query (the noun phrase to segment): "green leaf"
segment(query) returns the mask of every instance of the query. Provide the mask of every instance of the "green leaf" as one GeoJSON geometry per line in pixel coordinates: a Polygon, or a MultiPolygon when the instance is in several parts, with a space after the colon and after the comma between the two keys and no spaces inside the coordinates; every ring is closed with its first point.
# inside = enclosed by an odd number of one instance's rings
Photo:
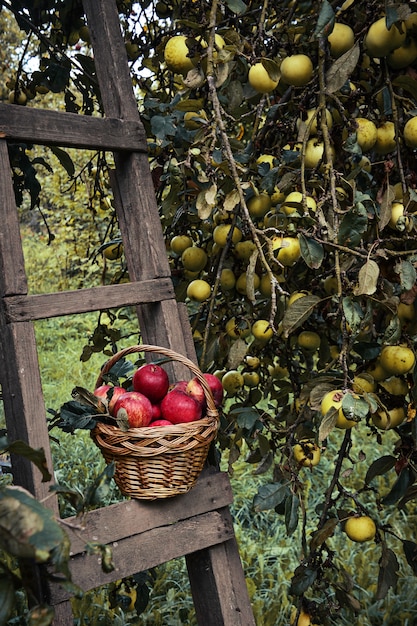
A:
{"type": "Polygon", "coordinates": [[[282,326],[285,337],[288,337],[293,331],[304,323],[310,316],[313,312],[316,306],[320,301],[319,297],[312,295],[308,295],[298,299],[285,310],[284,316],[282,322],[282,326]]]}
{"type": "Polygon", "coordinates": [[[53,512],[45,507],[28,492],[20,487],[10,486],[0,490],[0,546],[11,554],[20,558],[34,558],[40,562],[47,560],[52,550],[62,544],[66,536],[62,529],[53,517],[53,512]]]}
{"type": "Polygon", "coordinates": [[[75,172],[75,167],[73,162],[71,158],[67,152],[62,149],[55,146],[51,146],[50,148],[52,152],[57,158],[62,166],[66,171],[69,177],[72,178],[75,172]]]}
{"type": "Polygon", "coordinates": [[[326,37],[332,32],[334,26],[335,18],[335,14],[333,9],[331,5],[327,0],[323,0],[315,30],[313,35],[317,38],[326,37]]]}
{"type": "Polygon", "coordinates": [[[376,600],[380,600],[386,597],[386,596],[390,587],[395,588],[398,580],[398,575],[399,565],[395,554],[392,550],[388,549],[384,541],[382,544],[382,555],[379,564],[380,566],[378,578],[378,582],[376,596],[376,600]]]}
{"type": "Polygon", "coordinates": [[[152,117],[151,122],[152,135],[160,139],[164,140],[168,136],[174,136],[176,132],[176,127],[172,120],[169,116],[162,116],[156,115],[152,117]]]}
{"type": "Polygon", "coordinates": [[[368,469],[365,478],[365,484],[370,484],[373,479],[377,476],[383,475],[389,471],[394,467],[396,462],[396,458],[390,455],[386,455],[378,459],[373,462],[368,469]]]}
{"type": "Polygon", "coordinates": [[[293,493],[289,493],[285,500],[285,523],[287,532],[287,536],[291,536],[295,531],[298,525],[299,498],[293,493]]]}
{"type": "Polygon", "coordinates": [[[288,488],[287,484],[275,483],[270,483],[260,487],[257,494],[255,495],[253,503],[256,512],[273,509],[281,504],[288,493],[288,488]]]}
{"type": "Polygon", "coordinates": [[[238,15],[241,15],[246,12],[247,8],[247,5],[241,0],[225,0],[225,3],[230,10],[231,11],[238,15]]]}
{"type": "Polygon", "coordinates": [[[364,315],[364,313],[360,306],[356,301],[349,297],[344,297],[342,301],[343,310],[346,320],[350,327],[352,332],[359,332],[360,328],[364,315]]]}
{"type": "Polygon", "coordinates": [[[46,79],[47,85],[52,92],[57,93],[62,92],[69,83],[71,66],[69,59],[65,60],[63,59],[59,63],[53,59],[44,59],[46,66],[44,73],[46,79]]]}
{"type": "Polygon", "coordinates": [[[329,69],[326,75],[326,91],[330,94],[334,93],[340,90],[347,81],[356,67],[360,56],[360,47],[359,42],[356,42],[354,46],[337,59],[329,69]]]}
{"type": "Polygon", "coordinates": [[[411,541],[407,540],[403,540],[403,548],[406,559],[414,574],[417,575],[417,544],[411,541]]]}
{"type": "Polygon", "coordinates": [[[392,205],[395,198],[395,191],[393,187],[389,185],[383,195],[380,201],[379,222],[379,227],[381,231],[387,226],[391,218],[392,214],[392,205]]]}
{"type": "Polygon", "coordinates": [[[381,346],[379,343],[369,342],[355,342],[353,345],[354,351],[365,361],[369,361],[373,360],[377,358],[381,351],[381,346]]]}
{"type": "MultiPolygon", "coordinates": [[[[392,85],[401,89],[407,92],[412,96],[414,100],[417,100],[417,84],[416,80],[409,75],[405,74],[401,74],[392,80],[392,85]]],[[[384,113],[392,113],[391,104],[390,106],[390,110],[387,112],[384,111],[384,113]]],[[[387,90],[388,92],[388,88],[384,88],[387,90]]],[[[384,102],[385,105],[385,99],[384,102]]]]}
{"type": "Polygon", "coordinates": [[[311,567],[302,565],[301,565],[296,568],[290,585],[289,594],[297,596],[302,596],[307,590],[315,581],[317,577],[317,571],[311,567]]]}
{"type": "Polygon", "coordinates": [[[408,487],[412,484],[413,478],[411,473],[408,467],[405,467],[401,472],[389,493],[381,500],[384,505],[393,505],[404,496],[407,491],[408,487]]]}
{"type": "Polygon", "coordinates": [[[335,530],[339,524],[339,520],[336,518],[329,518],[319,530],[313,533],[310,545],[311,552],[317,551],[316,550],[333,535],[335,530]]]}
{"type": "Polygon", "coordinates": [[[390,320],[385,330],[382,341],[382,344],[387,344],[394,345],[400,342],[402,333],[402,326],[398,316],[393,316],[390,320]]]}
{"type": "Polygon", "coordinates": [[[317,269],[321,266],[324,256],[324,251],[323,246],[312,238],[308,237],[303,234],[299,236],[300,247],[301,251],[301,255],[306,264],[312,269],[317,269]]]}
{"type": "Polygon", "coordinates": [[[113,554],[111,546],[95,543],[91,543],[87,545],[87,549],[89,554],[101,554],[101,563],[103,572],[108,573],[114,571],[113,554]]]}
{"type": "Polygon", "coordinates": [[[319,428],[318,439],[319,443],[325,440],[333,429],[334,429],[335,425],[338,415],[339,410],[333,406],[326,414],[322,419],[319,428]]]}
{"type": "Polygon", "coordinates": [[[230,414],[236,416],[237,422],[240,428],[243,428],[249,431],[253,431],[251,430],[260,423],[259,418],[259,413],[256,407],[239,407],[239,408],[230,412],[230,414]]]}
{"type": "Polygon", "coordinates": [[[368,259],[364,265],[360,268],[358,276],[358,284],[354,290],[354,293],[356,296],[361,295],[371,295],[375,293],[377,289],[377,285],[379,276],[379,266],[374,260],[368,259]]]}
{"type": "Polygon", "coordinates": [[[368,225],[368,219],[367,212],[364,206],[359,203],[344,216],[341,222],[338,237],[339,244],[349,247],[355,247],[359,245],[366,230],[368,225]]]}
{"type": "Polygon", "coordinates": [[[343,395],[342,406],[343,413],[348,420],[352,420],[359,421],[367,416],[369,412],[369,406],[367,401],[362,396],[356,397],[351,393],[347,393],[343,395]]]}
{"type": "Polygon", "coordinates": [[[35,449],[31,447],[23,441],[17,440],[7,445],[4,449],[14,454],[20,455],[34,463],[37,468],[42,472],[42,482],[46,482],[50,481],[52,477],[47,467],[46,459],[44,449],[35,449]]]}
{"type": "Polygon", "coordinates": [[[414,266],[409,260],[404,260],[397,263],[395,267],[395,272],[400,276],[401,287],[403,291],[411,290],[414,286],[417,280],[417,272],[414,266]]]}
{"type": "Polygon", "coordinates": [[[95,413],[91,407],[76,401],[70,401],[63,404],[59,413],[59,421],[55,425],[62,429],[64,432],[73,433],[77,429],[83,429],[92,430],[96,425],[97,421],[103,414],[98,415],[96,410],[95,413]]]}

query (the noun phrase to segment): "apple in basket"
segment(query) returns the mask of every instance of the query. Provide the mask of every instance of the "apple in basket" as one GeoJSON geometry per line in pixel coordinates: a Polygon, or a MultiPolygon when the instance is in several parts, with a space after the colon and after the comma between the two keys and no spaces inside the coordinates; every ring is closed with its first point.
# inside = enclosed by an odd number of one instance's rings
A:
{"type": "Polygon", "coordinates": [[[120,395],[115,403],[113,410],[113,414],[116,419],[124,421],[126,420],[130,428],[134,428],[145,427],[149,425],[152,419],[152,405],[149,399],[141,393],[134,391],[130,391],[120,395]]]}
{"type": "Polygon", "coordinates": [[[169,380],[167,372],[160,366],[156,364],[149,363],[138,368],[133,375],[132,382],[133,390],[141,393],[150,399],[153,404],[160,402],[167,392],[169,387],[169,380]]]}
{"type": "Polygon", "coordinates": [[[155,419],[157,420],[153,420],[149,425],[151,427],[170,426],[174,425],[169,421],[165,419],[155,419]]]}
{"type": "MultiPolygon", "coordinates": [[[[221,382],[215,375],[208,373],[204,373],[203,375],[207,382],[211,390],[216,408],[217,407],[221,406],[223,399],[223,387],[221,382]]],[[[193,396],[205,407],[205,396],[203,388],[196,376],[187,383],[186,392],[193,396]]]]}
{"type": "Polygon", "coordinates": [[[114,406],[119,396],[127,392],[123,387],[116,386],[112,386],[107,384],[103,384],[96,388],[94,392],[94,395],[104,402],[108,408],[108,412],[112,415],[114,406]]]}
{"type": "Polygon", "coordinates": [[[161,408],[162,418],[167,420],[174,424],[193,422],[199,420],[202,416],[202,405],[196,398],[180,389],[174,388],[166,394],[161,403],[161,408]]]}

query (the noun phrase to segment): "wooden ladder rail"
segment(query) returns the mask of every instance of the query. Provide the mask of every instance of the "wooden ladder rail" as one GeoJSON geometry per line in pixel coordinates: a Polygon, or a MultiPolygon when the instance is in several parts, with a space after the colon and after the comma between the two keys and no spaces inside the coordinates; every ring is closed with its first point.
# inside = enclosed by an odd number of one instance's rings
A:
{"type": "MultiPolygon", "coordinates": [[[[62,133],[62,121],[72,115],[18,108],[19,119],[11,120],[11,108],[6,104],[7,112],[0,110],[0,137],[54,145],[107,149],[115,152],[117,184],[115,189],[116,207],[132,284],[83,290],[75,295],[71,292],[28,296],[23,256],[7,151],[6,141],[0,141],[1,205],[0,257],[2,305],[0,315],[3,354],[7,355],[7,365],[1,373],[8,430],[11,439],[22,438],[34,447],[44,447],[48,462],[52,465],[33,326],[33,319],[79,312],[129,304],[137,304],[139,322],[145,342],[168,346],[179,352],[190,355],[184,314],[175,301],[146,152],[146,141],[133,93],[124,46],[120,33],[117,11],[113,0],[84,2],[93,42],[106,117],[102,119],[73,116],[67,134],[62,133]],[[152,252],[143,255],[143,246],[152,252]]],[[[94,534],[99,542],[118,543],[114,558],[119,561],[119,555],[137,553],[151,541],[154,564],[185,554],[198,623],[207,626],[252,626],[254,622],[228,507],[232,500],[228,478],[219,472],[203,477],[189,494],[163,502],[147,503],[132,501],[120,503],[110,512],[115,520],[159,519],[157,524],[145,530],[127,525],[128,533],[108,533],[109,525],[102,522],[109,514],[108,508],[89,513],[84,520],[85,532],[104,528],[107,532],[94,534]],[[180,548],[155,555],[156,548],[166,542],[166,523],[178,534],[180,548]],[[215,519],[207,523],[207,514],[215,513],[215,519]],[[190,543],[190,527],[195,540],[190,543]]],[[[56,498],[48,494],[49,485],[41,482],[40,476],[29,463],[19,461],[13,465],[16,481],[29,489],[58,513],[56,498]]],[[[52,588],[50,597],[56,606],[55,624],[63,626],[72,624],[72,613],[63,593],[52,588]]],[[[71,567],[75,580],[79,580],[88,558],[79,546],[78,530],[72,538],[75,548],[71,567]]],[[[117,569],[116,579],[152,565],[152,560],[122,560],[125,569],[117,569]]],[[[112,580],[112,576],[97,575],[98,566],[94,561],[95,583],[86,587],[91,588],[112,580]]]]}

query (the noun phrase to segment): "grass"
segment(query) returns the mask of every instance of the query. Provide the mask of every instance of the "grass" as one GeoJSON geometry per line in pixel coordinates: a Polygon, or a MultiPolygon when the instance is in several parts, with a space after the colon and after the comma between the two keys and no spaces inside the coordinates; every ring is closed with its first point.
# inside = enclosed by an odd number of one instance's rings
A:
{"type": "MultiPolygon", "coordinates": [[[[292,605],[288,593],[291,575],[299,562],[299,527],[291,539],[286,536],[284,519],[273,511],[255,512],[251,503],[261,483],[268,482],[269,475],[256,476],[252,465],[244,463],[245,449],[241,457],[234,465],[235,472],[231,479],[235,499],[231,508],[250,597],[257,626],[287,626],[292,605]]],[[[380,556],[380,549],[373,542],[362,545],[354,544],[338,529],[328,543],[335,552],[335,565],[347,569],[352,576],[353,592],[363,607],[358,616],[343,610],[335,623],[347,626],[354,623],[360,626],[411,626],[417,623],[416,579],[400,557],[400,577],[396,592],[391,590],[385,600],[374,601],[377,573],[376,565],[380,556]]],[[[69,398],[75,383],[92,389],[104,358],[102,353],[94,354],[86,363],[80,360],[81,351],[97,325],[97,313],[45,320],[36,323],[35,329],[38,343],[40,368],[46,407],[56,409],[69,398]]],[[[196,625],[196,621],[184,559],[177,559],[155,569],[148,581],[150,597],[148,606],[139,619],[135,614],[109,607],[107,587],[93,591],[74,603],[77,626],[104,624],[120,625],[131,624],[159,626],[196,625]]],[[[99,450],[92,444],[87,432],[81,432],[73,436],[53,431],[52,451],[56,478],[61,484],[77,490],[82,494],[105,466],[99,450]]],[[[333,469],[337,445],[332,443],[311,475],[307,473],[305,494],[308,510],[313,516],[327,480],[333,469]]],[[[51,291],[63,279],[51,270],[41,271],[49,251],[42,241],[32,237],[27,240],[27,259],[33,270],[37,291],[51,291]]],[[[401,537],[412,539],[417,522],[415,511],[410,505],[407,513],[391,511],[385,521],[391,523],[401,537]]],[[[359,456],[345,467],[352,472],[353,487],[360,488],[366,468],[373,453],[380,454],[364,439],[358,442],[370,457],[364,462],[359,456]]],[[[402,554],[401,542],[391,537],[390,546],[398,556],[402,554]]],[[[107,495],[108,503],[120,499],[117,489],[113,487],[107,495]]],[[[63,515],[72,515],[74,511],[69,504],[63,504],[63,515]]],[[[391,450],[396,436],[391,434],[386,448],[388,454],[391,450]]],[[[133,332],[129,315],[126,324],[126,334],[133,332]]],[[[227,468],[227,454],[222,461],[223,469],[227,468]]],[[[387,478],[381,477],[378,483],[383,487],[387,478]]],[[[359,430],[353,436],[363,438],[359,430]]]]}

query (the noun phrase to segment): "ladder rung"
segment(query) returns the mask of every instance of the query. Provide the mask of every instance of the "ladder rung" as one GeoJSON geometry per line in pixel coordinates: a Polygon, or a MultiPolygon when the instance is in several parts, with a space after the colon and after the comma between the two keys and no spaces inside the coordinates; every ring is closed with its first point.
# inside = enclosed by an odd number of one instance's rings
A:
{"type": "Polygon", "coordinates": [[[166,277],[136,282],[110,285],[72,291],[66,291],[44,294],[7,296],[3,299],[7,322],[20,322],[38,320],[46,318],[96,311],[148,303],[158,302],[175,298],[171,277],[166,277]]]}
{"type": "Polygon", "coordinates": [[[114,151],[126,151],[147,152],[147,146],[146,135],[140,120],[125,120],[87,116],[63,112],[40,109],[0,103],[0,138],[45,145],[55,145],[65,147],[75,147],[81,149],[96,149],[114,151]]]}

